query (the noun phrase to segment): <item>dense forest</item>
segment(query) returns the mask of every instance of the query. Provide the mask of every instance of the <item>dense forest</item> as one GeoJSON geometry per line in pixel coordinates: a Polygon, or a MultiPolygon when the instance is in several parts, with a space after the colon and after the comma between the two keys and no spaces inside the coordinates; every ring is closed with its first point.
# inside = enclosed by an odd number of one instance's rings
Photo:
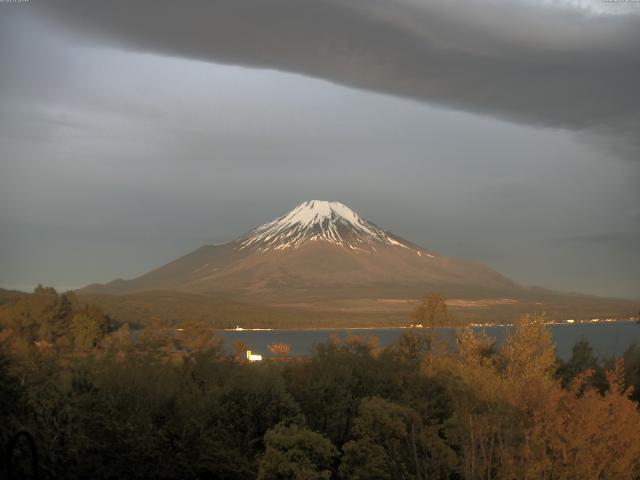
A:
{"type": "MultiPolygon", "coordinates": [[[[226,353],[213,328],[204,321],[184,322],[176,330],[157,320],[138,332],[78,300],[73,293],[60,294],[50,288],[38,287],[32,295],[4,293],[0,301],[0,443],[6,450],[0,470],[8,478],[87,479],[407,479],[640,479],[640,348],[632,345],[621,358],[598,359],[587,342],[577,343],[569,360],[557,359],[549,331],[539,316],[525,316],[512,328],[503,344],[469,328],[459,329],[455,349],[433,335],[430,328],[408,330],[395,344],[381,349],[373,337],[350,337],[318,344],[310,357],[289,358],[283,346],[279,358],[251,364],[242,356],[244,345],[236,345],[237,355],[226,353]]],[[[415,313],[428,327],[445,313],[443,302],[425,302],[415,313]]]]}

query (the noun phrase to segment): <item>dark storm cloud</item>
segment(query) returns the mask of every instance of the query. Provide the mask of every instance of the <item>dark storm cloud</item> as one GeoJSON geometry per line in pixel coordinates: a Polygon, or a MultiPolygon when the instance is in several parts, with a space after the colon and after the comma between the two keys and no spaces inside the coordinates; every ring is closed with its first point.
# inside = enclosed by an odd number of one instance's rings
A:
{"type": "Polygon", "coordinates": [[[318,0],[311,2],[295,0],[260,0],[194,1],[156,0],[72,1],[56,0],[29,4],[33,11],[67,27],[85,41],[131,49],[219,62],[278,69],[318,77],[346,85],[408,97],[460,109],[492,115],[524,123],[586,131],[590,139],[623,156],[640,160],[640,54],[640,15],[597,15],[588,10],[533,2],[500,0],[491,2],[386,0],[318,0]]]}
{"type": "MultiPolygon", "coordinates": [[[[631,248],[640,228],[640,162],[617,162],[619,156],[638,158],[637,28],[637,16],[590,16],[581,11],[524,4],[528,0],[431,2],[427,0],[307,1],[93,1],[64,2],[33,0],[0,6],[0,286],[34,285],[41,282],[68,287],[138,275],[205,244],[230,240],[311,198],[343,201],[372,221],[407,239],[441,253],[484,261],[518,282],[555,288],[638,298],[638,251],[631,248]],[[579,235],[602,232],[630,232],[627,241],[587,241],[579,235]]],[[[629,5],[627,11],[640,13],[640,7],[629,5]]]]}

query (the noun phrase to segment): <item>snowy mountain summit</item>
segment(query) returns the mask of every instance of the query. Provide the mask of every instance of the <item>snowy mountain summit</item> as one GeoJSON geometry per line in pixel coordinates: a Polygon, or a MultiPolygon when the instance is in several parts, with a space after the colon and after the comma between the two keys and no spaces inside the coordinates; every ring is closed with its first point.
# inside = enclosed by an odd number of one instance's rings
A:
{"type": "Polygon", "coordinates": [[[304,201],[286,214],[253,230],[245,237],[239,241],[240,249],[253,248],[260,251],[275,250],[283,250],[289,248],[296,248],[308,242],[329,242],[353,250],[374,251],[377,246],[386,245],[412,249],[396,237],[363,218],[343,203],[318,200],[304,201]]]}

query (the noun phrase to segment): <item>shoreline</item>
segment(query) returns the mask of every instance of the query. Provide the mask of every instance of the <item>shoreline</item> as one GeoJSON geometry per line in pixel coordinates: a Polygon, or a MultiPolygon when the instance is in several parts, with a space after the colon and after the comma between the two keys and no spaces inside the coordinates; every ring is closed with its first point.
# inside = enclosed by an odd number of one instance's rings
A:
{"type": "MultiPolygon", "coordinates": [[[[373,326],[371,327],[311,327],[289,328],[234,328],[216,329],[217,331],[242,333],[243,332],[275,332],[298,331],[335,331],[368,330],[425,330],[430,327],[398,326],[373,326]]],[[[603,320],[589,320],[569,322],[565,321],[554,321],[544,322],[545,325],[557,325],[572,326],[589,324],[594,325],[638,322],[638,318],[632,317],[627,319],[603,320]]],[[[452,329],[463,328],[469,326],[473,328],[486,328],[511,327],[515,325],[514,323],[498,324],[475,324],[471,324],[454,326],[444,326],[434,327],[437,329],[452,329]]]]}

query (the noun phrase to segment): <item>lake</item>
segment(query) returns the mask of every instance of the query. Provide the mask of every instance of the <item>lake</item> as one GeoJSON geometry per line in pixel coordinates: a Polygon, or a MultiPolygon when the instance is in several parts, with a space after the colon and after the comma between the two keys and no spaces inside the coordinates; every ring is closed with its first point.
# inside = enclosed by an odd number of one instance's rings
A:
{"type": "MultiPolygon", "coordinates": [[[[381,346],[391,345],[403,332],[410,330],[401,328],[390,328],[386,329],[331,329],[309,330],[268,330],[220,331],[219,335],[224,341],[225,348],[231,352],[233,341],[242,340],[256,353],[268,357],[273,356],[267,345],[282,342],[290,345],[289,356],[301,356],[310,354],[314,344],[325,342],[332,334],[344,339],[347,335],[374,336],[378,338],[381,346]]],[[[582,339],[588,340],[595,352],[601,356],[621,355],[632,342],[640,344],[640,325],[634,322],[559,324],[549,325],[558,355],[564,359],[570,358],[573,345],[582,339]]],[[[500,342],[504,340],[507,327],[479,327],[474,330],[483,330],[500,342]]],[[[444,336],[452,338],[455,329],[437,329],[444,336]]]]}

